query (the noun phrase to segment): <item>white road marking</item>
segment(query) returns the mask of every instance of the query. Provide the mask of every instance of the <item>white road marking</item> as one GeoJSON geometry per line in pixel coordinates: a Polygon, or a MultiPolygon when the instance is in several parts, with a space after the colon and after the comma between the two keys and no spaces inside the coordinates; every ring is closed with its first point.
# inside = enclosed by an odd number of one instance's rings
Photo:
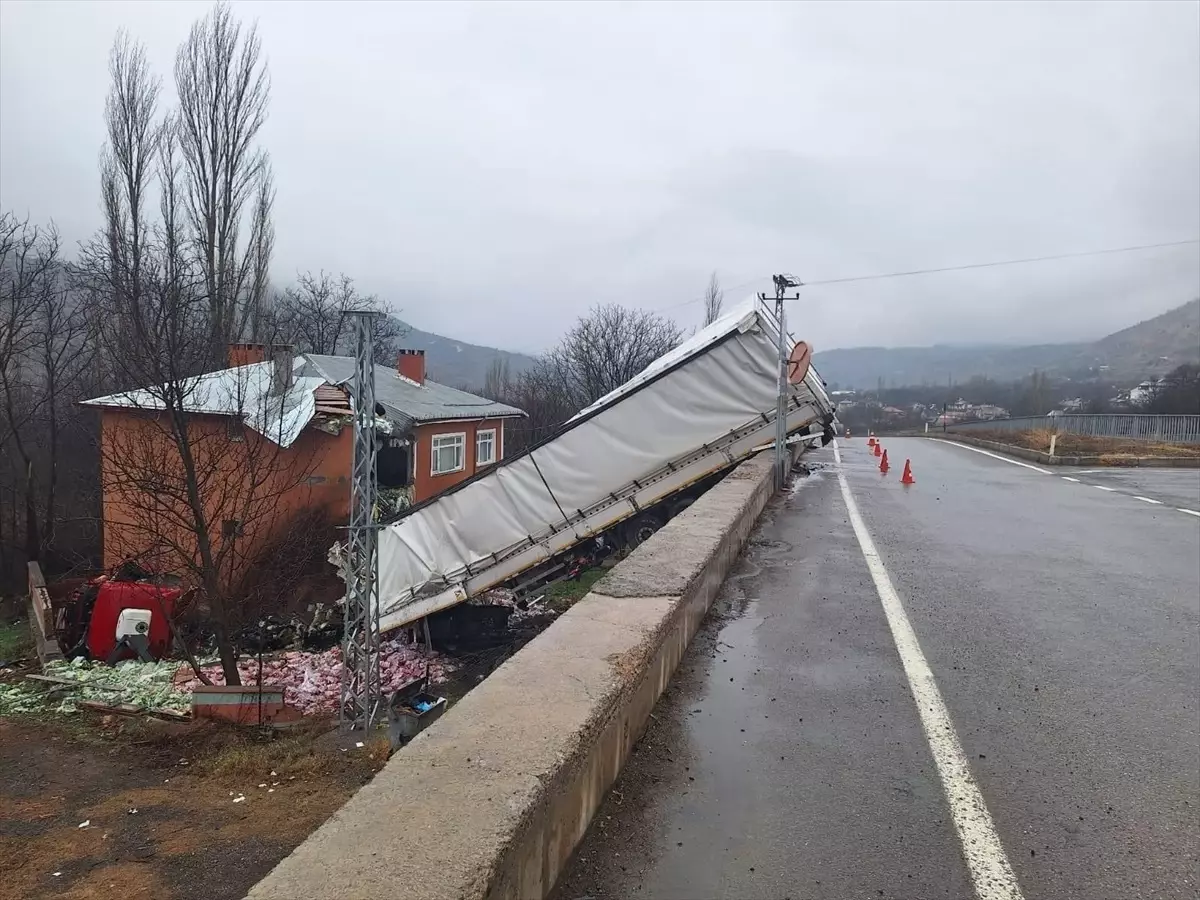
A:
{"type": "Polygon", "coordinates": [[[1117,489],[1110,487],[1099,485],[1090,485],[1093,487],[1100,490],[1108,492],[1117,492],[1117,489]]]}
{"type": "Polygon", "coordinates": [[[1075,483],[1081,483],[1079,479],[1067,476],[1060,476],[1065,480],[1075,483]]]}
{"type": "Polygon", "coordinates": [[[836,439],[833,444],[839,484],[848,515],[880,599],[919,713],[920,720],[943,786],[978,900],[1024,900],[1020,887],[973,775],[941,694],[906,612],[855,502],[842,466],[836,439]]]}
{"type": "Polygon", "coordinates": [[[935,441],[986,455],[993,458],[1045,474],[1052,474],[1049,470],[986,450],[957,442],[934,438],[935,441]]]}
{"type": "Polygon", "coordinates": [[[1134,495],[1134,499],[1135,499],[1152,504],[1158,505],[1162,505],[1162,501],[1157,500],[1147,497],[1134,495]]]}
{"type": "Polygon", "coordinates": [[[1193,516],[1200,517],[1200,511],[1193,510],[1185,508],[1177,508],[1177,511],[1179,511],[1193,516]]]}

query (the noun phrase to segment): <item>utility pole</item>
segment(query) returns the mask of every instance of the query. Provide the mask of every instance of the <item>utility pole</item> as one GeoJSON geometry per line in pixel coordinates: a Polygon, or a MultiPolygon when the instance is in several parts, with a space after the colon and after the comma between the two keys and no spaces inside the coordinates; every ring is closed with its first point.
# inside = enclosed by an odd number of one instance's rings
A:
{"type": "Polygon", "coordinates": [[[349,530],[346,558],[347,589],[344,614],[343,669],[338,723],[344,730],[369,729],[376,721],[381,709],[381,688],[379,658],[380,633],[377,591],[378,575],[378,534],[374,519],[377,496],[376,445],[376,412],[373,349],[373,325],[380,312],[355,311],[350,313],[356,336],[355,350],[353,459],[349,530]]]}
{"type": "MultiPolygon", "coordinates": [[[[775,456],[776,486],[781,488],[785,482],[788,470],[786,446],[787,430],[787,418],[789,394],[787,370],[788,358],[785,300],[799,298],[798,292],[791,297],[785,296],[788,289],[802,286],[801,282],[793,276],[784,274],[775,274],[773,278],[775,289],[775,317],[778,330],[778,357],[779,373],[776,418],[775,456]]],[[[760,292],[759,299],[765,304],[768,298],[760,292]]]]}

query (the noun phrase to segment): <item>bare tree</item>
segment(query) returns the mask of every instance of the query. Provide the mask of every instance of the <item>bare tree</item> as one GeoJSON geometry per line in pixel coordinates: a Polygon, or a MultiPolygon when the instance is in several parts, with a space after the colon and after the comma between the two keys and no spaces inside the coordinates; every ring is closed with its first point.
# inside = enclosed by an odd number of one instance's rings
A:
{"type": "Polygon", "coordinates": [[[723,302],[723,294],[717,274],[715,269],[711,274],[704,298],[705,308],[703,325],[707,326],[716,320],[721,314],[723,302]]]}
{"type": "Polygon", "coordinates": [[[183,161],[181,189],[192,239],[198,247],[205,295],[209,304],[213,348],[258,334],[268,282],[268,272],[274,237],[271,215],[275,191],[268,154],[256,145],[256,138],[267,117],[271,82],[261,54],[261,41],[254,26],[245,31],[226,3],[218,3],[209,14],[195,24],[176,55],[175,76],[178,95],[177,138],[183,161]]]}
{"type": "MultiPolygon", "coordinates": [[[[0,457],[4,457],[13,502],[20,493],[24,512],[22,550],[25,559],[46,562],[45,553],[54,544],[62,426],[70,411],[71,392],[91,360],[92,344],[87,341],[89,322],[84,308],[70,291],[55,227],[42,228],[4,213],[0,217],[0,442],[0,457]]],[[[19,538],[15,526],[8,536],[4,552],[6,568],[11,565],[14,545],[19,538]]]]}
{"type": "Polygon", "coordinates": [[[106,412],[100,443],[107,545],[150,556],[202,588],[227,683],[239,683],[232,637],[237,625],[237,601],[233,591],[247,555],[291,513],[295,494],[312,472],[312,456],[289,448],[286,431],[291,366],[205,374],[216,356],[226,353],[225,326],[213,322],[230,311],[213,302],[211,246],[195,238],[195,183],[186,152],[180,153],[186,131],[175,119],[153,125],[157,85],[148,75],[143,51],[122,36],[113,49],[113,82],[106,111],[108,143],[101,172],[106,227],[83,251],[76,275],[100,314],[98,336],[112,380],[123,388],[106,412]],[[148,225],[147,198],[152,175],[159,202],[153,225],[148,225]]]}
{"type": "Polygon", "coordinates": [[[677,346],[682,337],[682,331],[675,323],[652,312],[627,309],[615,304],[596,307],[578,322],[545,357],[544,374],[556,380],[562,392],[576,409],[583,408],[631,379],[658,357],[677,346]]]}
{"type": "Polygon", "coordinates": [[[10,568],[18,537],[17,507],[20,494],[24,511],[24,546],[20,548],[27,560],[37,559],[41,550],[32,445],[27,430],[45,401],[44,386],[34,366],[38,324],[42,305],[55,277],[58,264],[58,237],[52,228],[45,230],[6,213],[0,219],[0,382],[2,413],[0,420],[0,449],[6,458],[12,507],[9,531],[4,547],[6,568],[10,568]]]}
{"type": "Polygon", "coordinates": [[[330,355],[348,355],[353,353],[354,327],[349,313],[366,310],[386,313],[373,320],[373,343],[376,362],[390,366],[395,364],[400,341],[407,331],[375,294],[365,295],[357,290],[353,279],[344,274],[334,275],[322,271],[317,274],[306,272],[299,275],[296,284],[287,288],[276,300],[269,316],[270,328],[284,340],[294,344],[302,351],[330,355]]]}
{"type": "Polygon", "coordinates": [[[527,418],[512,421],[506,428],[506,446],[510,452],[520,452],[550,436],[575,413],[634,377],[653,361],[679,344],[683,332],[674,323],[651,312],[631,310],[615,305],[595,307],[569,331],[554,349],[538,358],[533,366],[513,377],[509,377],[506,362],[498,357],[489,370],[483,391],[484,395],[524,410],[527,418]]]}
{"type": "Polygon", "coordinates": [[[508,358],[498,353],[490,363],[485,375],[484,384],[482,390],[482,396],[503,402],[502,398],[509,394],[511,383],[510,370],[508,358]]]}

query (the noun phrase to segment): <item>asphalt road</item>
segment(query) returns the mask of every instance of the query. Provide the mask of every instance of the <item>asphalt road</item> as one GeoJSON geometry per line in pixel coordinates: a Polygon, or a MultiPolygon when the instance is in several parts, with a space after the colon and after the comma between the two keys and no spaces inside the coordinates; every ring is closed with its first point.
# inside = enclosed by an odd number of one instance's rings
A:
{"type": "MultiPolygon", "coordinates": [[[[1200,472],[1163,469],[1121,473],[1025,468],[953,445],[920,439],[889,439],[892,472],[883,478],[861,439],[840,446],[847,483],[928,663],[1005,856],[1025,898],[1196,898],[1200,878],[1200,514],[1200,472]],[[905,457],[911,457],[917,484],[904,489],[898,479],[905,457]]],[[[950,804],[875,584],[847,513],[830,448],[809,457],[821,467],[771,506],[658,708],[650,728],[556,888],[554,898],[968,898],[975,893],[950,804]]]]}

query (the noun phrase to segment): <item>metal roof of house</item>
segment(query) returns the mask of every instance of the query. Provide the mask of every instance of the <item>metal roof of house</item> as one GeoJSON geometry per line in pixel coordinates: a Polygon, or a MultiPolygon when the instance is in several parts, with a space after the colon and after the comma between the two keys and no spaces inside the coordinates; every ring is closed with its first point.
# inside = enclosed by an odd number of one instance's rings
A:
{"type": "MultiPolygon", "coordinates": [[[[240,415],[250,428],[282,447],[288,447],[298,437],[315,413],[315,391],[325,380],[320,377],[304,376],[294,363],[292,384],[286,392],[273,392],[273,363],[268,361],[244,366],[225,369],[182,380],[180,385],[185,397],[185,407],[189,412],[219,415],[240,415]]],[[[137,389],[83,401],[83,405],[159,411],[165,407],[159,390],[137,389]]]]}
{"type": "MultiPolygon", "coordinates": [[[[386,409],[390,418],[405,427],[421,423],[450,420],[515,417],[524,416],[523,410],[427,380],[421,385],[400,375],[393,367],[375,365],[375,385],[376,401],[386,409]]],[[[354,358],[313,354],[300,354],[297,359],[305,362],[296,369],[299,376],[318,376],[329,384],[342,385],[351,381],[354,374],[354,358]]]]}
{"type": "MultiPolygon", "coordinates": [[[[269,361],[215,371],[182,381],[188,412],[221,415],[240,415],[249,427],[282,447],[290,446],[317,412],[332,412],[331,401],[339,405],[353,402],[340,390],[334,398],[326,386],[343,386],[353,379],[354,358],[300,353],[294,360],[292,385],[283,395],[272,391],[273,362],[269,361]]],[[[376,401],[385,408],[388,418],[405,429],[419,423],[452,420],[524,416],[521,410],[427,380],[422,386],[401,376],[392,368],[375,365],[376,401]]],[[[164,407],[159,390],[137,389],[83,401],[83,405],[160,411],[164,407]]]]}

